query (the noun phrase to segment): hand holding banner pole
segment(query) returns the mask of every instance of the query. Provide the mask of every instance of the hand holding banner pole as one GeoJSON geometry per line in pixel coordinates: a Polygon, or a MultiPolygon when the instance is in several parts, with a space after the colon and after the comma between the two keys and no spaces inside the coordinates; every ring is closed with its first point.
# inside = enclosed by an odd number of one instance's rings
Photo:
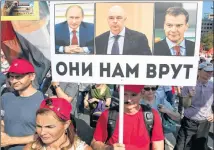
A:
{"type": "Polygon", "coordinates": [[[123,122],[124,118],[124,85],[120,85],[119,91],[120,95],[119,106],[119,143],[123,144],[123,126],[124,120],[123,122]]]}

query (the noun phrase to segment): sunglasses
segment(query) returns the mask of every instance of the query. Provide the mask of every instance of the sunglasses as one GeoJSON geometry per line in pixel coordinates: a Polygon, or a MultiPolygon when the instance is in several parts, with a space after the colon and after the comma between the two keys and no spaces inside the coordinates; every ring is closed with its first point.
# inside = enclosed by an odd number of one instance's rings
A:
{"type": "Polygon", "coordinates": [[[144,90],[147,91],[151,91],[149,90],[156,91],[157,89],[157,87],[145,87],[144,90]]]}

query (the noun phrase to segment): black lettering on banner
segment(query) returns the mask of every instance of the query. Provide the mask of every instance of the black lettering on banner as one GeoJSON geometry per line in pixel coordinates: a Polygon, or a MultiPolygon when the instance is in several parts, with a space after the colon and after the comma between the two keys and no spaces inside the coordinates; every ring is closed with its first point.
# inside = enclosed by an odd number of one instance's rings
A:
{"type": "Polygon", "coordinates": [[[110,77],[110,63],[107,63],[107,68],[104,68],[103,63],[100,63],[100,77],[103,77],[103,74],[105,70],[107,73],[107,77],[110,77]]]}
{"type": "Polygon", "coordinates": [[[186,68],[186,77],[184,78],[189,79],[189,76],[190,68],[193,68],[193,65],[185,65],[182,67],[186,68]]]}
{"type": "Polygon", "coordinates": [[[67,65],[63,62],[58,62],[56,65],[56,72],[60,75],[65,75],[67,72],[67,65]],[[62,72],[59,70],[59,69],[61,65],[64,69],[62,72]]]}
{"type": "Polygon", "coordinates": [[[146,78],[155,78],[157,74],[156,69],[156,65],[154,64],[147,64],[147,73],[146,78]]]}
{"type": "Polygon", "coordinates": [[[139,64],[137,64],[133,69],[128,65],[130,64],[126,63],[126,77],[129,77],[130,74],[135,74],[135,78],[138,78],[139,76],[139,64]]]}
{"type": "Polygon", "coordinates": [[[168,74],[169,72],[169,66],[166,64],[160,64],[159,73],[159,78],[162,78],[162,76],[168,74]]]}
{"type": "Polygon", "coordinates": [[[76,76],[79,76],[79,64],[80,63],[76,62],[76,66],[74,67],[73,68],[73,63],[71,62],[69,62],[70,74],[72,77],[73,75],[73,71],[76,71],[76,76]]]}
{"type": "Polygon", "coordinates": [[[176,69],[175,64],[171,64],[171,66],[173,70],[174,74],[172,78],[175,79],[177,76],[182,66],[180,63],[176,69]]]}
{"type": "Polygon", "coordinates": [[[82,76],[83,76],[88,72],[89,72],[89,76],[92,76],[92,63],[91,63],[87,66],[85,66],[85,62],[83,62],[82,65],[82,76]]]}
{"type": "Polygon", "coordinates": [[[119,76],[124,77],[124,75],[121,68],[119,63],[117,63],[117,64],[114,71],[112,75],[112,77],[119,76]]]}

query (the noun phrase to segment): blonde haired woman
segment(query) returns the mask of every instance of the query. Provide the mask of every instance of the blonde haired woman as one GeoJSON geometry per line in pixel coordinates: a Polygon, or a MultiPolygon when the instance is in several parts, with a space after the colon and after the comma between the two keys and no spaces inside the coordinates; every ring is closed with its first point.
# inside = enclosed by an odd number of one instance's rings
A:
{"type": "Polygon", "coordinates": [[[70,117],[70,115],[72,108],[71,104],[66,100],[62,98],[49,98],[44,100],[43,100],[41,104],[39,109],[36,114],[36,133],[38,134],[38,138],[35,142],[28,144],[24,147],[24,150],[92,150],[92,148],[79,139],[76,134],[72,123],[70,117]]]}

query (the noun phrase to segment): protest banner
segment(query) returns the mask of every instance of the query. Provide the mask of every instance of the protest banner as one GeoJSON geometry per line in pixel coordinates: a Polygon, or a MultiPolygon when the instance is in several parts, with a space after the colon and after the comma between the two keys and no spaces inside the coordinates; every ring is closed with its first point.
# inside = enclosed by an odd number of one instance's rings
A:
{"type": "MultiPolygon", "coordinates": [[[[58,26],[56,13],[58,13],[57,5],[61,4],[74,5],[89,3],[89,2],[75,2],[71,1],[61,2],[59,1],[50,3],[51,18],[50,22],[52,71],[53,81],[68,82],[94,83],[109,84],[120,84],[120,89],[119,138],[119,142],[123,144],[123,117],[124,85],[128,84],[141,85],[194,86],[196,82],[198,67],[201,28],[202,10],[202,2],[193,1],[183,2],[138,2],[134,3],[122,2],[118,3],[102,2],[91,2],[95,4],[94,12],[95,20],[94,38],[82,47],[76,43],[75,48],[72,44],[74,35],[72,28],[68,28],[65,36],[67,41],[55,41],[60,36],[56,36],[58,26]],[[74,53],[80,49],[84,52],[84,47],[90,48],[91,44],[94,46],[94,49],[88,53],[93,55],[85,55],[85,53],[74,53]],[[109,10],[113,7],[118,8],[117,10],[122,10],[126,13],[116,15],[112,15],[112,11],[109,10]],[[179,13],[175,15],[183,14],[181,18],[175,20],[172,15],[174,11],[179,13]],[[119,28],[121,29],[119,33],[115,34],[119,28]],[[59,45],[60,42],[65,44],[59,45]],[[114,24],[118,21],[118,25],[114,24]]],[[[70,27],[66,11],[64,10],[65,17],[67,20],[67,27],[70,27]]],[[[81,37],[75,39],[79,42],[81,37]]],[[[119,13],[117,11],[113,13],[119,13]]]]}
{"type": "Polygon", "coordinates": [[[1,3],[1,19],[2,21],[17,20],[38,20],[39,18],[39,2],[37,1],[27,0],[19,0],[15,1],[7,0],[2,0],[1,3]]]}
{"type": "MultiPolygon", "coordinates": [[[[142,15],[135,18],[130,19],[135,13],[129,15],[124,23],[126,31],[131,30],[128,38],[125,37],[123,43],[124,47],[122,55],[113,54],[109,55],[108,41],[109,31],[108,23],[104,22],[108,13],[107,11],[114,3],[95,3],[95,28],[94,33],[96,36],[92,42],[94,45],[94,55],[76,55],[65,53],[56,53],[56,47],[63,47],[63,45],[56,45],[56,32],[55,28],[57,23],[56,22],[56,9],[57,5],[62,4],[70,5],[79,3],[69,2],[51,2],[51,6],[50,10],[55,13],[51,13],[51,46],[52,70],[53,80],[65,82],[104,83],[102,84],[146,84],[157,85],[192,86],[196,84],[197,71],[199,56],[200,34],[202,11],[200,2],[172,2],[172,4],[178,7],[182,6],[189,14],[189,19],[186,26],[184,23],[185,28],[183,34],[185,43],[182,43],[184,48],[187,43],[186,49],[181,50],[180,56],[172,56],[171,50],[165,42],[166,47],[156,49],[161,52],[154,54],[154,50],[158,41],[169,39],[170,37],[165,38],[167,33],[164,33],[164,29],[166,30],[164,23],[164,15],[166,10],[171,7],[163,2],[159,2],[143,3],[139,4],[131,3],[134,7],[140,7],[134,12],[142,14],[145,14],[150,17],[150,21],[142,15]],[[155,8],[154,14],[149,14],[143,9],[141,9],[146,7],[153,8],[152,13],[155,8]],[[137,33],[136,36],[131,37],[132,32],[137,33]],[[157,14],[162,14],[162,18],[158,16],[156,19],[157,14]],[[142,22],[138,19],[142,17],[142,22]],[[143,37],[142,41],[138,40],[143,37]],[[103,47],[102,51],[99,47],[103,47]],[[159,20],[162,20],[160,25],[159,20]],[[102,20],[99,18],[105,18],[102,20]],[[146,47],[150,49],[144,49],[146,47]],[[139,36],[139,38],[134,38],[139,36]],[[191,47],[189,51],[189,46],[191,47]]],[[[125,8],[128,3],[118,3],[125,8]]],[[[176,35],[172,35],[172,38],[177,38],[176,35]]],[[[65,33],[67,38],[69,39],[68,33],[65,33]]],[[[132,13],[132,10],[127,10],[127,12],[132,13]]],[[[65,14],[65,10],[60,12],[65,14]]],[[[92,12],[92,10],[85,9],[88,11],[92,12]]],[[[82,6],[85,2],[81,2],[82,6]]],[[[64,42],[69,44],[71,42],[64,42]]]]}

